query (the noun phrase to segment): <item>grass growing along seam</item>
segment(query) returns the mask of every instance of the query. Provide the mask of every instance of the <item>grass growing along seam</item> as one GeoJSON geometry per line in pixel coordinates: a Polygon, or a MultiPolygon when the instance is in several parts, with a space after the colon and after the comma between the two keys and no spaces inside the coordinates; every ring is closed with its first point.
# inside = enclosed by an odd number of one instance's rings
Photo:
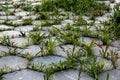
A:
{"type": "Polygon", "coordinates": [[[77,14],[84,14],[88,15],[92,13],[93,14],[96,16],[98,16],[104,14],[105,12],[110,10],[110,9],[109,5],[107,5],[104,3],[100,3],[95,0],[46,0],[42,1],[42,3],[41,8],[39,5],[40,9],[35,11],[54,11],[56,7],[57,8],[62,8],[66,10],[67,11],[71,11],[77,14]]]}
{"type": "Polygon", "coordinates": [[[111,17],[110,23],[110,27],[108,31],[109,31],[110,34],[112,31],[112,35],[113,33],[115,37],[120,38],[120,32],[119,34],[120,30],[120,4],[117,4],[114,8],[114,13],[111,17]]]}

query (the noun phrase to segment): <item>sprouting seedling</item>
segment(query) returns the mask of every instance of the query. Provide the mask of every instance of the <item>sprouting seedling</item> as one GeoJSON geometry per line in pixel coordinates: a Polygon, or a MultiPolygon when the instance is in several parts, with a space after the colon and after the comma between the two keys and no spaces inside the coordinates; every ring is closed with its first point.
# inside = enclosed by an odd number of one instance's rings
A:
{"type": "Polygon", "coordinates": [[[110,45],[111,44],[107,44],[105,48],[105,49],[102,47],[103,46],[94,42],[94,44],[95,44],[102,50],[99,50],[100,54],[102,57],[102,58],[106,58],[109,59],[110,53],[108,52],[110,45]]]}
{"type": "Polygon", "coordinates": [[[109,44],[110,43],[110,39],[111,35],[110,34],[102,33],[100,37],[103,43],[103,45],[109,44]]]}
{"type": "Polygon", "coordinates": [[[15,45],[13,41],[11,44],[10,37],[8,36],[3,36],[3,38],[1,40],[1,44],[8,46],[14,46],[15,45]]]}
{"type": "Polygon", "coordinates": [[[90,56],[94,56],[92,49],[93,47],[93,42],[94,44],[93,40],[91,43],[85,44],[84,43],[87,53],[87,57],[90,56]]]}
{"type": "Polygon", "coordinates": [[[49,38],[47,41],[44,41],[45,46],[46,50],[46,53],[49,54],[53,54],[54,53],[55,41],[53,41],[50,39],[50,36],[48,36],[49,38]]]}
{"type": "Polygon", "coordinates": [[[33,31],[37,31],[41,29],[42,29],[42,28],[41,24],[35,24],[35,27],[33,27],[33,31]]]}
{"type": "Polygon", "coordinates": [[[116,70],[116,64],[118,60],[118,55],[117,51],[110,50],[110,54],[111,58],[110,58],[113,66],[116,70]]]}

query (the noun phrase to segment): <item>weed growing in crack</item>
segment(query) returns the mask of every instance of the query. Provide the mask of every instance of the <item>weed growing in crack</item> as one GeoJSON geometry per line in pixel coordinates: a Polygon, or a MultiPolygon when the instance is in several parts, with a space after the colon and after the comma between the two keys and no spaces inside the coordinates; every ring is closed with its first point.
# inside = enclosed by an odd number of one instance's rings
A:
{"type": "Polygon", "coordinates": [[[97,34],[92,34],[92,31],[89,29],[92,27],[84,26],[83,29],[79,29],[81,30],[81,34],[84,36],[89,37],[97,37],[97,34]]]}
{"type": "Polygon", "coordinates": [[[116,69],[116,64],[118,60],[118,55],[117,51],[110,50],[110,59],[114,68],[116,69]]]}
{"type": "Polygon", "coordinates": [[[36,19],[37,20],[48,20],[50,15],[49,16],[49,12],[45,11],[42,11],[41,13],[40,11],[36,19]]]}
{"type": "Polygon", "coordinates": [[[1,76],[6,73],[4,69],[5,68],[1,69],[0,70],[0,80],[2,80],[3,77],[1,76]]]}
{"type": "Polygon", "coordinates": [[[55,45],[55,41],[52,41],[49,36],[49,39],[47,41],[43,41],[44,46],[45,44],[45,50],[47,51],[45,51],[47,55],[50,54],[54,54],[55,50],[54,52],[55,45]]]}
{"type": "Polygon", "coordinates": [[[87,53],[86,56],[89,57],[91,56],[94,57],[93,50],[92,52],[93,44],[93,40],[91,43],[85,44],[84,45],[87,53]]]}
{"type": "MultiPolygon", "coordinates": [[[[19,55],[28,59],[29,60],[31,60],[34,56],[35,55],[30,55],[30,53],[24,54],[20,53],[19,55]]],[[[21,50],[21,52],[22,52],[22,51],[21,50]]]]}
{"type": "Polygon", "coordinates": [[[42,28],[41,24],[35,24],[34,28],[33,26],[33,31],[37,31],[42,29],[42,28]]]}
{"type": "Polygon", "coordinates": [[[41,34],[40,32],[31,33],[33,32],[29,33],[29,36],[32,40],[33,44],[36,44],[37,45],[41,43],[43,38],[45,37],[45,34],[41,34]]]}
{"type": "Polygon", "coordinates": [[[82,18],[82,16],[80,16],[79,15],[78,20],[76,23],[77,26],[86,25],[88,24],[87,21],[82,18]]]}
{"type": "Polygon", "coordinates": [[[108,49],[109,51],[110,44],[106,45],[105,50],[100,44],[94,43],[102,50],[99,50],[100,54],[102,58],[108,58],[109,56],[108,49]]]}
{"type": "Polygon", "coordinates": [[[102,72],[103,70],[104,64],[102,63],[96,62],[96,58],[95,60],[94,58],[90,66],[86,68],[88,69],[87,70],[88,74],[94,78],[96,79],[94,80],[98,80],[98,74],[102,72]]]}
{"type": "Polygon", "coordinates": [[[53,28],[49,30],[51,35],[56,36],[58,33],[58,29],[54,27],[55,28],[53,28]]]}
{"type": "Polygon", "coordinates": [[[68,23],[64,28],[63,30],[65,31],[60,31],[59,29],[60,35],[60,37],[56,38],[61,42],[62,42],[66,44],[74,44],[75,46],[75,44],[79,45],[80,41],[77,39],[81,34],[80,29],[71,25],[68,23]]]}
{"type": "Polygon", "coordinates": [[[43,40],[41,45],[43,46],[40,46],[40,51],[35,55],[38,56],[42,56],[55,54],[55,48],[54,50],[55,46],[55,41],[51,40],[49,36],[49,39],[44,41],[43,40]]]}
{"type": "MultiPolygon", "coordinates": [[[[74,33],[73,35],[71,31],[71,33],[67,32],[61,32],[61,37],[57,39],[62,39],[64,40],[63,43],[68,44],[75,44],[79,41],[76,39],[76,35],[74,33]]],[[[63,40],[59,40],[61,41],[63,40]]]]}
{"type": "Polygon", "coordinates": [[[40,63],[36,64],[32,64],[27,67],[32,70],[36,70],[40,72],[42,72],[44,69],[45,65],[41,64],[43,63],[40,63]]]}
{"type": "Polygon", "coordinates": [[[108,51],[110,46],[110,44],[106,45],[106,46],[105,50],[101,45],[95,43],[101,50],[100,49],[100,54],[102,58],[105,58],[111,60],[113,67],[116,68],[116,64],[118,59],[118,55],[117,51],[112,50],[108,51]]]}
{"type": "Polygon", "coordinates": [[[23,22],[22,26],[23,25],[31,25],[32,23],[32,18],[27,18],[29,19],[24,19],[23,22]]]}
{"type": "Polygon", "coordinates": [[[109,32],[110,33],[114,34],[114,37],[115,35],[118,39],[120,36],[120,32],[119,34],[120,30],[120,23],[119,25],[120,21],[120,14],[119,16],[120,12],[120,7],[119,9],[120,5],[120,4],[117,4],[114,8],[114,13],[112,17],[111,15],[110,25],[111,25],[109,29],[108,28],[109,32]]]}
{"type": "Polygon", "coordinates": [[[103,43],[103,45],[106,45],[111,43],[111,35],[110,34],[102,33],[101,32],[100,38],[103,43]]]}
{"type": "Polygon", "coordinates": [[[9,36],[3,36],[1,39],[1,44],[6,46],[10,46],[13,47],[15,45],[13,41],[13,43],[11,43],[10,38],[9,36]]]}
{"type": "Polygon", "coordinates": [[[9,12],[8,9],[9,9],[9,5],[8,7],[9,3],[7,2],[5,2],[5,6],[2,6],[2,7],[6,14],[6,20],[10,20],[8,18],[9,13],[8,15],[9,12]]]}

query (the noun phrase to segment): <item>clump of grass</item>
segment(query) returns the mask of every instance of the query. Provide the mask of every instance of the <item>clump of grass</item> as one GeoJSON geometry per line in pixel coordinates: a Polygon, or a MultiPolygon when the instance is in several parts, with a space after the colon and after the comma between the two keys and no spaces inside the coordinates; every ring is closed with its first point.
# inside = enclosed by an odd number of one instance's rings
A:
{"type": "Polygon", "coordinates": [[[43,42],[45,46],[46,51],[45,51],[47,55],[50,54],[48,55],[53,54],[54,54],[55,50],[54,52],[55,42],[54,40],[53,42],[50,38],[46,41],[43,41],[43,42]]]}
{"type": "Polygon", "coordinates": [[[107,34],[103,32],[102,34],[101,32],[100,38],[103,43],[103,45],[105,45],[110,44],[111,40],[111,35],[109,34],[107,34]]]}
{"type": "Polygon", "coordinates": [[[4,68],[0,69],[0,80],[2,80],[3,77],[1,76],[4,74],[6,74],[6,72],[4,68]]]}
{"type": "Polygon", "coordinates": [[[34,28],[33,26],[33,31],[37,31],[41,29],[42,29],[41,24],[35,24],[34,28]]]}
{"type": "Polygon", "coordinates": [[[14,44],[11,44],[10,39],[10,37],[8,36],[3,36],[1,39],[1,44],[6,46],[10,46],[14,44]]]}
{"type": "Polygon", "coordinates": [[[101,15],[101,12],[109,11],[110,9],[109,5],[103,4],[105,3],[100,3],[95,0],[88,0],[90,1],[86,0],[68,0],[70,1],[64,0],[51,0],[53,1],[49,0],[44,0],[46,1],[43,1],[41,5],[41,9],[39,10],[44,11],[52,11],[57,7],[58,8],[62,8],[66,10],[67,11],[71,11],[77,14],[88,14],[89,16],[89,13],[93,11],[93,13],[97,13],[93,15],[97,16],[101,15]],[[60,3],[62,4],[59,4],[60,3]]]}
{"type": "Polygon", "coordinates": [[[44,20],[49,19],[49,15],[50,16],[48,12],[39,12],[39,14],[37,18],[35,19],[40,20],[44,20]]]}
{"type": "Polygon", "coordinates": [[[58,33],[58,29],[54,27],[55,28],[53,28],[49,30],[51,35],[56,36],[58,33]]]}
{"type": "Polygon", "coordinates": [[[94,80],[98,80],[98,74],[102,72],[103,72],[104,63],[96,62],[96,58],[95,60],[94,58],[90,66],[86,68],[88,69],[87,70],[88,74],[94,78],[94,80]]]}
{"type": "Polygon", "coordinates": [[[79,15],[78,20],[76,23],[77,26],[83,25],[87,25],[87,21],[82,18],[82,16],[80,16],[79,15]]]}
{"type": "Polygon", "coordinates": [[[109,54],[108,49],[109,51],[110,44],[107,44],[105,48],[105,50],[102,46],[102,45],[95,43],[101,50],[99,51],[102,58],[107,58],[108,60],[109,54]]]}
{"type": "Polygon", "coordinates": [[[87,54],[85,55],[88,57],[92,57],[90,56],[94,57],[93,50],[92,52],[93,44],[95,42],[91,41],[93,42],[86,44],[82,44],[85,46],[87,54]]]}
{"type": "Polygon", "coordinates": [[[43,71],[43,70],[45,67],[46,66],[41,63],[37,63],[39,64],[32,64],[28,66],[29,69],[36,70],[40,72],[43,71]]]}
{"type": "Polygon", "coordinates": [[[32,23],[32,18],[27,18],[29,19],[24,19],[23,22],[22,26],[23,25],[31,25],[32,23]]]}
{"type": "Polygon", "coordinates": [[[75,27],[71,25],[70,24],[69,22],[68,25],[67,23],[63,29],[63,31],[59,30],[60,34],[60,37],[56,38],[61,42],[62,42],[66,44],[74,44],[78,45],[80,41],[77,39],[81,34],[80,29],[79,27],[75,27]]]}
{"type": "Polygon", "coordinates": [[[44,35],[46,34],[42,34],[39,32],[37,32],[33,33],[35,32],[31,33],[33,32],[29,33],[29,36],[32,40],[33,44],[36,44],[37,45],[41,43],[43,38],[46,37],[44,35]]]}
{"type": "Polygon", "coordinates": [[[115,51],[111,50],[110,53],[110,57],[111,55],[110,59],[114,68],[116,69],[117,66],[116,66],[118,59],[118,55],[117,51],[115,51]]]}
{"type": "Polygon", "coordinates": [[[100,44],[95,43],[101,50],[100,50],[100,54],[102,58],[105,58],[111,60],[113,67],[116,68],[116,64],[118,59],[118,54],[117,51],[114,50],[109,50],[110,44],[107,44],[105,49],[100,44]],[[108,50],[109,50],[109,51],[108,50]]]}
{"type": "Polygon", "coordinates": [[[111,33],[115,35],[113,36],[117,36],[115,37],[120,38],[120,32],[119,34],[120,30],[120,7],[119,9],[120,5],[120,4],[117,4],[114,8],[114,13],[112,17],[111,15],[111,18],[110,23],[111,21],[110,25],[111,25],[109,29],[108,28],[109,33],[111,33]]]}

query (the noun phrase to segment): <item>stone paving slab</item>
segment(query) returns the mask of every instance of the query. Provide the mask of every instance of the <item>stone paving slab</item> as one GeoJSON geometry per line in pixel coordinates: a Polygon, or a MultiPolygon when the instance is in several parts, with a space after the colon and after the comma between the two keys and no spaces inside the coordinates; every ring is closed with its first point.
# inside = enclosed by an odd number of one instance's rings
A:
{"type": "MultiPolygon", "coordinates": [[[[76,69],[68,69],[64,68],[66,70],[55,72],[50,75],[49,74],[49,70],[46,74],[44,70],[49,69],[49,66],[53,66],[51,68],[56,67],[51,64],[58,64],[58,66],[60,62],[64,62],[72,56],[74,59],[78,59],[78,57],[74,56],[76,52],[80,53],[84,53],[84,55],[80,56],[80,60],[86,60],[86,54],[84,51],[80,50],[82,48],[78,46],[75,46],[75,50],[74,48],[74,45],[70,44],[66,44],[55,39],[60,38],[60,32],[58,31],[56,36],[51,35],[50,32],[53,28],[57,28],[59,30],[64,30],[65,27],[68,23],[74,27],[76,26],[74,22],[74,18],[78,19],[78,16],[73,17],[74,14],[72,12],[68,12],[66,13],[64,9],[59,9],[60,13],[60,18],[64,19],[60,22],[60,24],[49,25],[43,26],[41,27],[42,22],[45,23],[45,20],[37,20],[38,15],[40,15],[39,13],[35,13],[31,11],[24,11],[19,5],[20,3],[21,5],[21,0],[13,0],[14,3],[10,2],[8,2],[8,7],[9,7],[8,11],[11,11],[9,12],[7,17],[6,14],[7,10],[1,10],[1,7],[0,10],[0,60],[0,78],[3,77],[0,80],[47,80],[45,79],[46,75],[48,78],[48,74],[50,76],[51,80],[94,80],[94,78],[90,77],[87,72],[80,71],[82,72],[79,76],[80,63],[76,66],[78,67],[77,69],[75,65],[74,68],[76,69]],[[55,46],[53,54],[46,54],[46,49],[42,50],[44,51],[42,53],[41,42],[38,46],[33,44],[29,34],[31,33],[35,33],[40,31],[40,35],[45,34],[45,37],[48,37],[41,40],[45,41],[49,41],[48,36],[51,36],[49,40],[55,41],[55,46]],[[46,66],[43,71],[39,72],[37,72],[41,70],[40,69],[38,70],[34,69],[33,65],[38,65],[41,64],[45,66],[46,66]],[[4,37],[5,36],[9,36],[10,40],[10,44],[8,40],[8,44],[4,44],[5,39],[3,42],[1,42],[4,37]],[[26,19],[30,19],[31,18],[33,23],[26,25],[23,24],[26,19]],[[13,26],[9,26],[6,24],[1,24],[7,19],[11,22],[13,26]],[[34,28],[37,25],[41,26],[39,30],[34,30],[34,28]],[[19,6],[16,10],[14,7],[15,5],[19,6]],[[21,32],[25,33],[25,36],[22,36],[21,32]],[[14,43],[13,47],[10,45],[14,43]],[[75,51],[73,52],[73,48],[75,51]],[[31,68],[28,66],[32,66],[31,68]],[[5,71],[5,74],[1,74],[4,73],[5,71]]],[[[111,60],[101,58],[101,56],[99,50],[101,50],[100,46],[94,45],[92,49],[92,50],[96,57],[97,57],[96,62],[103,63],[105,63],[103,68],[104,72],[103,72],[98,75],[99,79],[100,80],[106,80],[106,74],[109,73],[109,80],[120,80],[120,41],[119,39],[114,41],[113,41],[107,52],[109,52],[112,50],[114,50],[118,52],[118,56],[119,58],[116,65],[116,69],[112,69],[114,68],[112,64],[111,60]]],[[[100,25],[102,30],[104,27],[102,23],[100,22],[107,20],[109,15],[113,15],[113,10],[112,11],[110,12],[105,14],[105,15],[94,18],[96,19],[93,26],[89,25],[87,27],[94,34],[98,34],[97,27],[98,29],[100,25]]],[[[102,44],[104,43],[98,38],[100,37],[95,38],[87,37],[84,35],[78,35],[78,40],[84,40],[83,44],[89,44],[93,41],[98,44],[105,50],[106,46],[102,44]]],[[[25,0],[32,3],[30,4],[34,7],[41,5],[41,0],[25,0]]],[[[116,0],[115,3],[109,3],[111,2],[107,0],[105,1],[98,1],[101,2],[105,2],[106,4],[110,4],[110,7],[113,8],[116,3],[120,2],[120,0],[116,0]]],[[[83,16],[83,20],[84,18],[88,23],[92,23],[94,21],[89,19],[89,17],[83,16]]],[[[2,4],[2,6],[6,6],[5,2],[7,1],[5,0],[1,0],[0,3],[0,8],[2,4]]],[[[52,21],[52,19],[56,17],[50,15],[50,19],[47,21],[52,21]]],[[[91,62],[90,58],[87,63],[86,61],[86,66],[90,66],[89,62],[91,62]]],[[[77,26],[82,30],[86,27],[85,26],[77,26]]],[[[85,50],[87,48],[84,46],[81,47],[85,50]]],[[[44,47],[48,48],[45,43],[43,47],[44,47]]],[[[23,3],[27,4],[27,2],[22,2],[23,3]]],[[[64,65],[61,66],[63,69],[64,65]]]]}
{"type": "Polygon", "coordinates": [[[24,58],[16,56],[6,56],[1,58],[0,59],[0,69],[2,69],[6,72],[18,70],[22,69],[27,68],[28,60],[24,58]]]}
{"type": "Polygon", "coordinates": [[[24,70],[17,71],[3,75],[3,79],[1,80],[44,80],[44,73],[40,72],[42,73],[34,71],[27,69],[22,69],[24,70]]]}
{"type": "Polygon", "coordinates": [[[65,60],[65,58],[64,57],[54,56],[47,56],[43,57],[39,57],[35,58],[31,61],[31,65],[43,64],[40,66],[45,66],[44,70],[45,68],[49,68],[51,64],[54,64],[52,63],[56,64],[60,62],[64,62],[65,60]]]}
{"type": "Polygon", "coordinates": [[[99,75],[99,80],[106,80],[106,77],[108,73],[109,75],[109,80],[120,80],[120,70],[112,70],[104,72],[99,75]]]}

